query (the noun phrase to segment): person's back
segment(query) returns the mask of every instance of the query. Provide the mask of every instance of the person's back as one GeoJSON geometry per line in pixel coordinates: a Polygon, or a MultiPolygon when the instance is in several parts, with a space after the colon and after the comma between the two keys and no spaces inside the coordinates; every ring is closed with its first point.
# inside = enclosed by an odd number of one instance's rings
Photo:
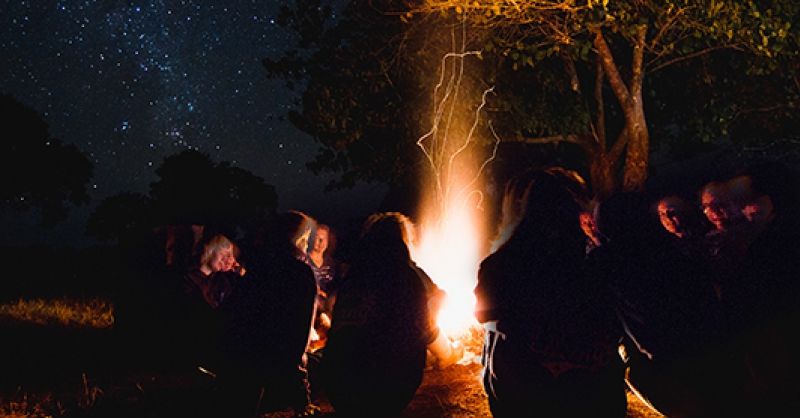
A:
{"type": "MultiPolygon", "coordinates": [[[[261,367],[262,363],[281,364],[285,361],[299,361],[306,344],[310,327],[316,289],[310,269],[302,262],[290,256],[275,256],[250,267],[247,277],[232,298],[227,306],[230,318],[231,333],[238,343],[231,342],[234,350],[238,350],[261,367]]],[[[268,364],[263,364],[264,368],[269,368],[268,364]]]]}
{"type": "Polygon", "coordinates": [[[481,263],[475,293],[477,298],[476,315],[479,321],[486,324],[486,339],[484,347],[484,387],[489,397],[490,408],[494,416],[519,416],[521,411],[531,411],[522,415],[623,417],[626,407],[621,360],[616,353],[616,345],[621,336],[610,302],[597,282],[588,279],[583,270],[584,238],[579,219],[581,209],[563,184],[551,174],[539,171],[522,178],[521,187],[510,186],[504,201],[524,201],[518,217],[522,220],[514,222],[513,213],[503,214],[512,221],[506,221],[514,230],[507,242],[481,263]]]}
{"type": "Polygon", "coordinates": [[[797,330],[800,325],[800,249],[800,222],[797,217],[800,206],[796,174],[787,167],[777,163],[762,163],[750,167],[738,178],[747,180],[748,206],[756,206],[755,216],[750,219],[759,232],[749,246],[739,269],[731,281],[725,298],[728,325],[735,356],[745,364],[748,374],[742,395],[738,397],[743,411],[760,413],[766,409],[771,414],[777,414],[776,407],[795,409],[800,405],[800,385],[797,378],[800,374],[800,361],[797,356],[800,351],[800,340],[797,330]]]}
{"type": "Polygon", "coordinates": [[[404,217],[397,213],[374,215],[368,220],[365,235],[360,242],[360,252],[350,264],[347,274],[343,277],[334,309],[333,320],[321,367],[326,392],[337,414],[341,416],[391,416],[399,414],[410,401],[421,382],[425,362],[426,346],[431,338],[425,287],[410,261],[408,250],[399,231],[404,217]]]}
{"type": "Polygon", "coordinates": [[[300,219],[291,213],[280,215],[267,230],[260,233],[262,242],[248,249],[248,271],[240,286],[228,297],[222,307],[227,317],[223,349],[226,360],[226,367],[221,374],[223,390],[231,415],[253,413],[248,409],[260,400],[263,409],[270,410],[291,407],[298,411],[306,409],[310,401],[304,353],[307,346],[313,317],[316,286],[312,272],[306,264],[296,259],[291,237],[295,234],[300,219]],[[263,387],[263,400],[259,393],[259,387],[263,387]]]}

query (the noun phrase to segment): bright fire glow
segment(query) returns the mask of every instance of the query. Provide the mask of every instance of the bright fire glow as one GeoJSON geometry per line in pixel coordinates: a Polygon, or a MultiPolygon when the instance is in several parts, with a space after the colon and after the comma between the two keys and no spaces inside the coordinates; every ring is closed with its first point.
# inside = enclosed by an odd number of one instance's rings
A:
{"type": "Polygon", "coordinates": [[[457,339],[478,324],[474,316],[475,298],[473,292],[477,279],[477,273],[480,262],[487,254],[486,213],[481,206],[484,168],[496,155],[499,141],[490,124],[481,124],[481,116],[489,94],[493,92],[493,88],[484,88],[482,94],[473,94],[480,91],[470,87],[476,82],[468,76],[471,71],[464,65],[467,58],[474,59],[481,52],[465,50],[466,33],[462,32],[460,37],[454,32],[454,39],[460,39],[462,44],[441,58],[439,78],[433,93],[431,127],[417,142],[427,161],[429,169],[423,179],[423,191],[418,222],[418,237],[412,249],[412,256],[417,263],[447,295],[437,319],[440,329],[451,338],[457,339]],[[488,132],[494,136],[493,141],[479,141],[478,138],[490,136],[488,132]]]}
{"type": "Polygon", "coordinates": [[[480,215],[475,207],[463,205],[450,206],[448,213],[441,217],[439,222],[431,221],[421,225],[418,246],[413,249],[415,260],[448,295],[440,311],[437,320],[439,326],[448,336],[455,337],[477,323],[474,316],[475,298],[473,291],[476,283],[478,266],[484,255],[481,250],[483,238],[479,230],[480,215]]]}

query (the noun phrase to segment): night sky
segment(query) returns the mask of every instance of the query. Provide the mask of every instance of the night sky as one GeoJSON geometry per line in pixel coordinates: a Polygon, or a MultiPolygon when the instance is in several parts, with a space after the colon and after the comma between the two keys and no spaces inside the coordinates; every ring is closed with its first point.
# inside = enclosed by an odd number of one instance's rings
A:
{"type": "Polygon", "coordinates": [[[154,171],[163,158],[189,148],[209,154],[214,161],[229,161],[260,176],[276,187],[281,209],[298,208],[321,218],[342,217],[357,209],[345,207],[354,194],[376,202],[379,188],[365,186],[347,193],[319,194],[328,178],[315,177],[304,165],[315,154],[316,145],[312,139],[294,128],[285,118],[287,111],[295,105],[296,95],[285,88],[280,80],[269,80],[260,62],[265,57],[277,57],[293,38],[274,23],[281,1],[199,2],[177,1],[3,1],[0,16],[0,93],[7,93],[40,113],[50,126],[50,135],[77,146],[94,163],[94,176],[89,185],[92,197],[92,206],[75,212],[68,223],[78,223],[102,198],[124,191],[147,193],[149,183],[157,179],[154,171]]]}

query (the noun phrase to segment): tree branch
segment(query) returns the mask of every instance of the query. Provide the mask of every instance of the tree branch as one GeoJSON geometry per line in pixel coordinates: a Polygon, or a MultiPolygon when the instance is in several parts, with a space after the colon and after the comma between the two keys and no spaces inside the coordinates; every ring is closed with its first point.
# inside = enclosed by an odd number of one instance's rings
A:
{"type": "Polygon", "coordinates": [[[684,13],[685,9],[680,7],[676,12],[669,17],[665,23],[661,27],[656,35],[652,39],[650,43],[650,49],[655,50],[661,39],[677,19],[680,16],[684,13]]]}
{"type": "Polygon", "coordinates": [[[594,95],[597,108],[596,123],[596,127],[595,132],[597,140],[601,150],[605,151],[606,149],[605,115],[603,93],[603,85],[604,75],[602,63],[599,54],[596,63],[595,84],[594,95]]]}
{"type": "Polygon", "coordinates": [[[593,43],[597,51],[602,63],[611,87],[624,109],[626,108],[626,104],[630,102],[630,94],[621,77],[614,61],[614,58],[603,36],[601,29],[594,29],[595,35],[593,43]]]}
{"type": "Polygon", "coordinates": [[[505,142],[518,142],[530,144],[549,144],[563,142],[574,143],[580,145],[585,145],[586,138],[592,136],[589,134],[576,134],[558,135],[542,137],[529,137],[519,134],[503,141],[505,142]]]}
{"type": "Polygon", "coordinates": [[[621,156],[627,144],[629,137],[627,133],[627,129],[623,129],[612,147],[611,151],[609,153],[609,160],[612,168],[615,167],[621,156]]]}
{"type": "Polygon", "coordinates": [[[721,45],[707,48],[687,55],[676,57],[663,63],[656,66],[647,72],[653,73],[666,67],[680,62],[698,57],[712,52],[717,50],[724,49],[728,48],[737,49],[737,45],[721,45]]]}
{"type": "Polygon", "coordinates": [[[631,95],[635,97],[640,97],[641,93],[642,82],[644,74],[643,69],[643,58],[645,46],[645,41],[647,29],[647,25],[638,25],[636,34],[631,67],[632,73],[630,89],[631,95]]]}

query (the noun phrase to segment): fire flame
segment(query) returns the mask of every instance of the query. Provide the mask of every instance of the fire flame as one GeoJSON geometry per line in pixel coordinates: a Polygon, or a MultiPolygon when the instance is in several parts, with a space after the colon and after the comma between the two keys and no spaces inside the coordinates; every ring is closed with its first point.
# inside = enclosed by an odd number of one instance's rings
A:
{"type": "Polygon", "coordinates": [[[473,292],[476,282],[479,264],[483,257],[481,243],[483,239],[479,227],[482,223],[479,211],[474,207],[462,204],[450,206],[448,211],[436,221],[429,221],[421,225],[418,245],[412,249],[415,261],[448,295],[436,319],[441,330],[454,339],[472,326],[478,324],[474,316],[475,298],[473,292]]]}
{"type": "Polygon", "coordinates": [[[495,133],[490,122],[480,123],[488,97],[495,90],[474,77],[480,71],[473,71],[471,65],[479,63],[480,51],[467,49],[467,22],[449,27],[450,34],[439,39],[450,39],[449,51],[440,56],[439,69],[431,103],[431,124],[428,131],[418,139],[417,143],[427,163],[427,169],[424,175],[416,242],[411,247],[412,256],[416,262],[447,295],[438,313],[437,323],[443,333],[455,341],[460,339],[478,325],[474,315],[476,299],[473,292],[476,284],[479,264],[488,252],[485,213],[481,205],[483,198],[484,170],[495,157],[500,140],[495,133]],[[482,141],[486,126],[494,138],[493,148],[490,141],[482,141]]]}

